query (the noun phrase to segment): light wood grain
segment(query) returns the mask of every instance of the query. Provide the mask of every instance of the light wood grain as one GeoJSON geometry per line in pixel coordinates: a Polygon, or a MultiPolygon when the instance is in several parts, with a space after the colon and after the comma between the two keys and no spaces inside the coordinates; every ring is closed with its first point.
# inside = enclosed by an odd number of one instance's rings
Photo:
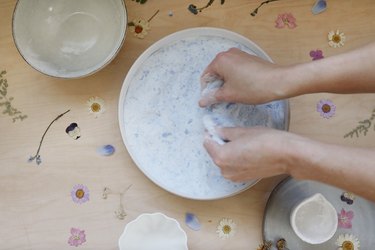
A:
{"type": "MultiPolygon", "coordinates": [[[[119,94],[124,77],[138,56],[153,43],[167,35],[186,28],[206,26],[225,28],[246,36],[262,47],[276,62],[284,65],[310,61],[309,50],[322,49],[327,57],[350,50],[375,40],[375,2],[371,0],[328,0],[329,10],[314,17],[310,10],[315,0],[284,0],[263,6],[255,18],[249,14],[261,1],[238,0],[234,1],[227,0],[222,7],[218,1],[198,15],[191,14],[187,9],[188,4],[204,5],[206,1],[178,0],[149,0],[144,6],[130,0],[126,1],[129,20],[140,17],[147,19],[157,10],[161,11],[151,22],[152,29],[144,40],[137,39],[128,31],[125,43],[116,58],[104,69],[91,76],[76,80],[65,80],[48,77],[34,70],[22,59],[13,43],[11,25],[13,10],[16,0],[1,0],[0,5],[0,70],[6,69],[9,86],[9,95],[14,97],[13,105],[29,117],[23,121],[13,123],[10,117],[0,113],[0,249],[36,250],[49,249],[70,249],[68,242],[71,226],[86,230],[87,240],[79,249],[118,249],[117,242],[126,224],[143,212],[161,212],[178,220],[187,234],[189,249],[256,249],[261,240],[263,210],[272,188],[280,181],[281,177],[265,179],[252,188],[236,196],[216,201],[197,201],[180,198],[162,190],[141,173],[131,159],[122,142],[117,117],[117,107],[119,94]],[[131,184],[131,188],[124,197],[127,216],[123,221],[116,219],[113,212],[119,204],[117,196],[111,196],[106,200],[102,200],[102,187],[107,186],[120,191],[131,184]],[[224,217],[232,218],[238,225],[238,232],[231,240],[219,240],[215,232],[218,221],[224,217]],[[43,162],[39,167],[34,163],[27,163],[28,157],[36,151],[40,138],[50,121],[68,109],[72,110],[54,123],[46,136],[41,152],[43,162]],[[89,115],[85,102],[90,96],[99,96],[105,100],[107,111],[100,117],[96,119],[89,115]],[[86,184],[90,190],[90,201],[81,205],[73,203],[70,196],[70,189],[77,183],[86,184]],[[295,30],[274,28],[274,21],[279,13],[291,12],[297,19],[298,26],[295,30]],[[327,32],[337,29],[346,33],[347,41],[343,48],[335,49],[328,47],[327,32]],[[191,230],[184,225],[184,215],[187,211],[195,213],[204,227],[197,232],[191,230]],[[65,128],[72,122],[78,122],[83,137],[76,141],[66,135],[65,128]],[[103,157],[96,153],[97,146],[111,144],[116,147],[116,153],[110,157],[103,157]],[[167,15],[169,11],[173,11],[173,17],[167,15]]],[[[375,106],[375,95],[336,95],[324,93],[297,97],[290,100],[291,108],[290,130],[308,137],[336,144],[374,147],[375,131],[370,131],[366,137],[344,139],[343,135],[356,126],[358,121],[368,118],[375,106]],[[337,105],[336,117],[328,120],[319,116],[315,109],[316,104],[321,98],[330,99],[337,105]]]]}

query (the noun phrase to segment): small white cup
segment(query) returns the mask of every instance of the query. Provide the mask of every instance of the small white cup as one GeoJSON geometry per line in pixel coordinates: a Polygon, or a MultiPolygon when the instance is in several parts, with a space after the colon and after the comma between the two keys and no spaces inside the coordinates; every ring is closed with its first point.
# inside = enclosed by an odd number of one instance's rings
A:
{"type": "Polygon", "coordinates": [[[330,202],[321,194],[317,193],[310,197],[305,199],[295,206],[292,210],[290,217],[290,222],[293,229],[296,234],[301,240],[310,244],[321,244],[327,241],[332,238],[335,233],[337,229],[338,221],[338,216],[336,210],[330,202]]]}

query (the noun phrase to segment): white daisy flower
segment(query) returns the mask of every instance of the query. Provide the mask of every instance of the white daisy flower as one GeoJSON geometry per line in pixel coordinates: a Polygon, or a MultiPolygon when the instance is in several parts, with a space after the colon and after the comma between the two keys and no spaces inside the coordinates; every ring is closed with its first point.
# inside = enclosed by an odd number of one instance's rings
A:
{"type": "Polygon", "coordinates": [[[336,245],[337,245],[339,250],[359,250],[360,248],[360,243],[358,239],[358,238],[351,234],[341,234],[336,241],[336,245]]]}
{"type": "Polygon", "coordinates": [[[218,233],[219,237],[223,239],[227,239],[231,237],[235,234],[236,230],[236,225],[232,219],[224,218],[219,222],[219,224],[216,231],[218,233]]]}
{"type": "Polygon", "coordinates": [[[344,33],[343,33],[338,30],[336,32],[334,31],[330,31],[328,34],[328,43],[330,47],[336,48],[344,46],[344,42],[346,41],[346,37],[345,37],[344,33]]]}
{"type": "Polygon", "coordinates": [[[104,100],[98,97],[92,97],[85,103],[87,104],[89,108],[89,112],[95,116],[95,118],[99,117],[103,112],[104,114],[105,108],[105,104],[104,100]]]}

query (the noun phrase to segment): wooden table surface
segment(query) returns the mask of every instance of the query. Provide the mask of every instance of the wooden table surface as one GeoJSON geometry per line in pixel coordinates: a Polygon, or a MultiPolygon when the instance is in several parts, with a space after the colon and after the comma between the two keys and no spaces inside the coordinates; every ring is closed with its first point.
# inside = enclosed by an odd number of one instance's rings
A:
{"type": "MultiPolygon", "coordinates": [[[[130,0],[126,0],[129,19],[140,18],[148,19],[157,10],[161,11],[151,20],[151,29],[145,39],[138,39],[129,31],[121,51],[109,65],[95,74],[81,79],[67,80],[54,78],[41,74],[29,66],[18,53],[12,38],[12,16],[16,0],[0,0],[0,70],[8,72],[2,77],[8,81],[8,98],[13,97],[12,106],[28,117],[13,123],[4,106],[0,106],[0,249],[72,249],[68,242],[71,227],[85,230],[86,242],[77,247],[83,249],[118,249],[118,240],[126,224],[142,213],[160,212],[178,220],[187,234],[189,249],[256,249],[262,240],[262,221],[264,208],[270,192],[282,177],[264,179],[250,189],[235,196],[215,201],[196,201],[178,197],[162,189],[149,180],[135,165],[124,146],[119,129],[117,111],[120,90],[126,74],[139,55],[155,42],[167,35],[187,28],[207,26],[224,28],[246,36],[266,51],[276,63],[285,65],[310,61],[309,51],[321,49],[326,58],[361,46],[375,40],[375,2],[371,0],[328,0],[328,10],[318,15],[312,15],[311,8],[316,0],[285,0],[265,4],[254,18],[250,13],[262,2],[253,0],[227,0],[222,6],[219,1],[195,16],[186,9],[189,4],[204,5],[208,1],[194,0],[150,0],[142,5],[130,0]],[[102,191],[105,186],[120,191],[132,185],[124,196],[124,207],[127,215],[123,221],[113,215],[119,204],[119,197],[114,195],[102,200],[102,191]],[[229,240],[219,240],[216,230],[217,225],[221,218],[231,218],[237,225],[237,233],[229,240]],[[48,125],[55,117],[68,109],[72,110],[52,124],[46,135],[40,153],[43,161],[39,166],[26,160],[37,150],[40,139],[48,125]],[[102,116],[95,118],[88,112],[86,102],[92,95],[105,99],[106,109],[102,116]],[[70,193],[74,184],[83,184],[90,189],[90,201],[80,205],[73,202],[70,193]],[[342,48],[330,48],[327,41],[327,32],[338,29],[346,34],[347,40],[342,48]],[[274,22],[281,13],[293,13],[298,26],[294,29],[277,29],[274,22]],[[185,212],[191,212],[198,216],[202,226],[201,231],[193,231],[184,224],[185,212]],[[75,121],[81,129],[81,138],[74,140],[65,133],[66,126],[75,121]],[[107,157],[97,154],[97,147],[111,143],[116,149],[114,155],[107,157]]],[[[340,95],[323,93],[297,97],[290,100],[291,115],[290,131],[318,140],[345,145],[374,147],[375,130],[371,129],[366,136],[361,134],[352,138],[344,138],[345,134],[357,126],[358,122],[370,118],[375,106],[375,94],[340,95]],[[316,103],[322,99],[330,99],[337,107],[335,116],[329,119],[323,119],[316,110],[316,103]]]]}

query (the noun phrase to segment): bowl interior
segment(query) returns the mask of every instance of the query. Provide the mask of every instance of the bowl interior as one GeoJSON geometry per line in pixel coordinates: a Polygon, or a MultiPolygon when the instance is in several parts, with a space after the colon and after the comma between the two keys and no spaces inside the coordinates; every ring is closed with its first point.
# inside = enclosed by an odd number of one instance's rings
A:
{"type": "Polygon", "coordinates": [[[16,45],[20,53],[29,64],[40,72],[53,76],[70,78],[79,77],[95,72],[111,61],[121,46],[125,36],[127,17],[125,6],[123,0],[66,0],[62,1],[56,0],[19,0],[14,11],[13,22],[13,34],[16,45]]]}

